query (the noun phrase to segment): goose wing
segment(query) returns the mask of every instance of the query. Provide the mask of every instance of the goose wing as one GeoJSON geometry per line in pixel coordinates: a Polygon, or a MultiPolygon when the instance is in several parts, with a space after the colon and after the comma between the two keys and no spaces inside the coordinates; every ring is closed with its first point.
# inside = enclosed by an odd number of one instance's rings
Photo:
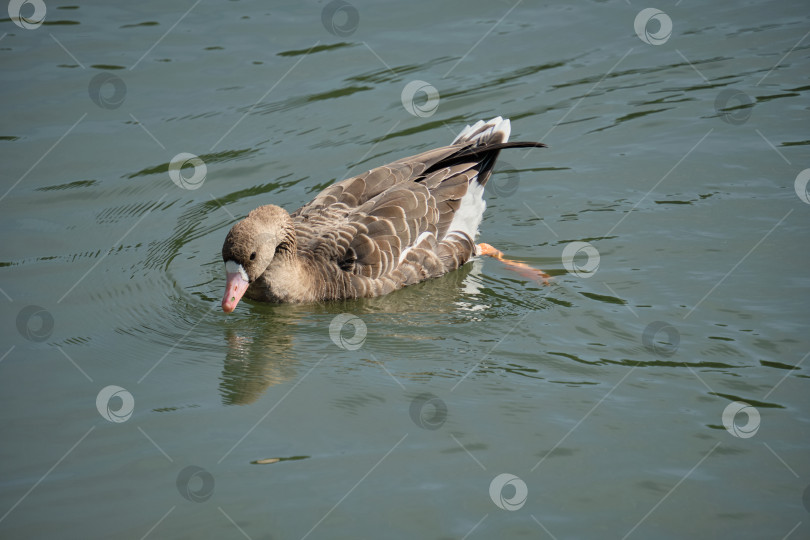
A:
{"type": "Polygon", "coordinates": [[[476,160],[443,167],[441,161],[459,152],[459,146],[438,149],[370,170],[366,173],[337,183],[327,188],[312,201],[292,214],[295,223],[299,249],[315,259],[336,261],[342,270],[373,278],[387,274],[397,267],[404,252],[421,240],[426,240],[435,248],[436,242],[444,236],[455,212],[470,183],[477,175],[476,160]]]}
{"type": "Polygon", "coordinates": [[[439,252],[438,245],[451,232],[449,228],[464,196],[473,182],[485,185],[500,149],[515,147],[546,146],[541,143],[527,142],[503,142],[503,137],[491,136],[480,139],[480,129],[466,139],[457,139],[455,144],[436,149],[373,169],[361,175],[338,182],[326,188],[310,202],[291,215],[295,222],[299,251],[321,261],[335,261],[342,270],[367,277],[378,278],[391,272],[402,262],[408,250],[418,245],[439,252]]]}

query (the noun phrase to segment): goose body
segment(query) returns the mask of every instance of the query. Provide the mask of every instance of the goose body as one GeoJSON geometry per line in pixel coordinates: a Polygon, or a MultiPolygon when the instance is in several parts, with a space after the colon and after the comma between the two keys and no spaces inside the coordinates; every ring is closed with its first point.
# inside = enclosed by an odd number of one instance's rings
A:
{"type": "Polygon", "coordinates": [[[221,308],[230,313],[242,297],[269,302],[310,302],[378,296],[457,269],[477,253],[474,241],[486,206],[482,195],[500,150],[505,148],[546,146],[535,142],[507,142],[510,134],[510,120],[498,117],[486,122],[480,121],[463,129],[450,145],[399,160],[329,186],[310,202],[291,214],[276,205],[262,205],[232,227],[223,245],[222,254],[226,266],[227,282],[221,308]]]}

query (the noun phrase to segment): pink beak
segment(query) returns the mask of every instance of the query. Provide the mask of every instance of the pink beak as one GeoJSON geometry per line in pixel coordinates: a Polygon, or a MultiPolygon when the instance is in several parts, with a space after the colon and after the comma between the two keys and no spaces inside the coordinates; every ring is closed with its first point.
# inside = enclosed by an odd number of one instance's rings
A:
{"type": "Polygon", "coordinates": [[[222,302],[222,308],[225,313],[229,313],[233,311],[249,286],[249,282],[243,279],[241,273],[237,272],[233,273],[227,273],[226,290],[222,302]]]}

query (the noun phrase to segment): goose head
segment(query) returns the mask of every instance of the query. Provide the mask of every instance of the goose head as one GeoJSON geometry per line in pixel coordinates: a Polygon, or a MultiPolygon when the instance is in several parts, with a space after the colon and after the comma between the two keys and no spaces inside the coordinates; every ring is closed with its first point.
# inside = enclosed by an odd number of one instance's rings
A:
{"type": "Polygon", "coordinates": [[[251,284],[264,274],[278,254],[291,252],[294,248],[294,236],[292,220],[287,212],[278,206],[266,205],[251,211],[246,218],[233,226],[226,237],[222,250],[222,255],[226,270],[226,290],[222,300],[222,310],[227,313],[232,312],[251,284]]]}

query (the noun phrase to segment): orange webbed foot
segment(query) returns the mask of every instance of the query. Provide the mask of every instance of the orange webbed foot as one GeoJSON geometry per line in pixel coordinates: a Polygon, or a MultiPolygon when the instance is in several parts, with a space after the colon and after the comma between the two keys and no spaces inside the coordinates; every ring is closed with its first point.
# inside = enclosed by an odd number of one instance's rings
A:
{"type": "Polygon", "coordinates": [[[551,276],[539,269],[534,268],[524,262],[510,260],[505,258],[503,252],[486,243],[481,243],[477,245],[477,254],[489,256],[502,262],[509,269],[516,272],[522,276],[535,281],[541,282],[545,285],[549,285],[551,276]]]}

